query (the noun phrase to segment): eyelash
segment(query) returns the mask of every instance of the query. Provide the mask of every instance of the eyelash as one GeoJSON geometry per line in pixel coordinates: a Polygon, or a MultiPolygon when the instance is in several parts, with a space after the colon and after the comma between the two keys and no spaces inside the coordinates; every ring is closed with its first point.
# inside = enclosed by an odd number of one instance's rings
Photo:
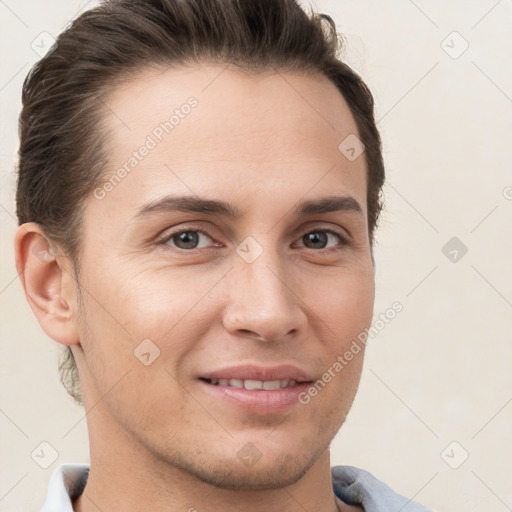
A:
{"type": "MultiPolygon", "coordinates": [[[[206,248],[183,249],[170,245],[169,243],[174,237],[183,233],[194,232],[204,234],[212,240],[215,239],[204,230],[191,226],[186,228],[182,228],[176,231],[167,234],[158,241],[158,245],[165,247],[172,247],[172,249],[182,253],[193,253],[197,251],[205,249],[206,248]]],[[[351,242],[346,236],[335,230],[324,228],[314,228],[316,229],[311,229],[305,232],[300,238],[301,239],[306,235],[312,233],[325,232],[323,233],[331,234],[339,238],[340,242],[339,246],[321,249],[310,249],[311,251],[319,253],[330,253],[334,251],[339,251],[351,246],[351,242]]]]}

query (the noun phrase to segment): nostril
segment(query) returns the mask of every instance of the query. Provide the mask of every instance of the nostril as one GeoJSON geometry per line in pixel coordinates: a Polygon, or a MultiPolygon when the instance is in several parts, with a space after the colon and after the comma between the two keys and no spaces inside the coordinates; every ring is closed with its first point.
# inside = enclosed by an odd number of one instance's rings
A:
{"type": "Polygon", "coordinates": [[[239,331],[244,334],[247,335],[254,337],[258,339],[258,341],[271,341],[269,340],[258,334],[253,331],[245,329],[240,329],[239,331]]]}

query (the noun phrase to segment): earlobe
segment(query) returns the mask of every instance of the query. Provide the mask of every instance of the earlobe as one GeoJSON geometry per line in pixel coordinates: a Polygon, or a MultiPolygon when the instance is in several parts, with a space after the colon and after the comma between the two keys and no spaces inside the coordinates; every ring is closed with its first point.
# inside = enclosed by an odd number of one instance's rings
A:
{"type": "Polygon", "coordinates": [[[15,237],[15,249],[16,267],[28,301],[41,326],[48,336],[56,341],[65,345],[72,345],[80,343],[76,326],[76,288],[71,284],[74,280],[71,274],[72,268],[67,257],[59,252],[55,246],[47,239],[39,225],[35,223],[26,223],[18,227],[15,237]]]}

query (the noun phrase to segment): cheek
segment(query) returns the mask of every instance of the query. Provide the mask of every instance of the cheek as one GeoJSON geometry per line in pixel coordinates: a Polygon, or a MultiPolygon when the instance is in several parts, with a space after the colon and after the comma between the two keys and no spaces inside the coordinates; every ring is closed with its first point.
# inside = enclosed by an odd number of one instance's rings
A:
{"type": "Polygon", "coordinates": [[[363,365],[365,346],[357,337],[371,325],[374,300],[374,284],[373,273],[363,269],[359,272],[349,272],[332,279],[327,290],[311,298],[320,319],[317,329],[324,334],[318,337],[324,349],[323,373],[315,389],[311,388],[304,400],[318,400],[317,406],[327,410],[334,408],[332,415],[336,417],[336,422],[342,422],[350,407],[357,391],[363,365]]]}
{"type": "Polygon", "coordinates": [[[160,271],[146,272],[138,276],[133,276],[128,279],[129,286],[121,285],[127,299],[124,305],[123,318],[128,329],[139,337],[152,339],[158,343],[167,344],[172,341],[174,354],[184,344],[179,340],[196,339],[199,334],[205,332],[216,312],[216,305],[207,299],[214,294],[213,290],[222,278],[222,273],[216,272],[203,272],[198,269],[194,272],[177,269],[160,271]],[[176,340],[176,347],[173,340],[176,340]]]}
{"type": "Polygon", "coordinates": [[[88,279],[84,286],[85,322],[87,331],[82,344],[97,359],[105,360],[112,357],[112,365],[133,363],[134,351],[145,340],[150,340],[160,349],[161,360],[173,360],[177,362],[195,346],[190,341],[199,339],[208,329],[216,310],[211,304],[205,309],[206,297],[223,276],[220,272],[207,273],[197,271],[193,274],[180,270],[172,272],[156,270],[138,272],[117,266],[108,271],[105,264],[104,268],[88,269],[88,279]]]}
{"type": "Polygon", "coordinates": [[[330,329],[331,334],[335,334],[339,349],[339,342],[345,344],[351,340],[370,325],[372,319],[375,291],[373,273],[364,269],[357,272],[342,272],[328,280],[316,285],[303,294],[304,301],[308,304],[317,315],[330,329]]]}

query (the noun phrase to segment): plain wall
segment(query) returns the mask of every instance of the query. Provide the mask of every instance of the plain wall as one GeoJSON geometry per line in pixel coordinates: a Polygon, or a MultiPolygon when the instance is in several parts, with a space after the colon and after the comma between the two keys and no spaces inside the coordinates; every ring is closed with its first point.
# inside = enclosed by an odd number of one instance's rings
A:
{"type": "MultiPolygon", "coordinates": [[[[365,0],[319,0],[312,5],[332,16],[346,41],[345,59],[363,76],[375,96],[378,124],[383,138],[387,177],[384,209],[374,254],[377,262],[375,320],[398,300],[404,309],[370,341],[358,396],[346,422],[332,444],[332,464],[348,464],[366,468],[399,492],[436,509],[455,512],[512,510],[512,371],[512,241],[512,170],[510,159],[512,132],[512,1],[391,0],[384,2],[365,0]]],[[[31,46],[43,31],[56,36],[78,12],[96,3],[72,0],[0,1],[1,45],[0,88],[1,113],[0,166],[0,375],[0,511],[39,510],[44,501],[50,476],[58,463],[89,461],[85,411],[74,404],[60,384],[57,368],[58,344],[45,336],[26,302],[14,264],[12,239],[17,225],[14,213],[15,161],[22,81],[38,56],[31,46]],[[55,462],[45,470],[36,465],[30,454],[45,440],[59,453],[55,462]]]]}

